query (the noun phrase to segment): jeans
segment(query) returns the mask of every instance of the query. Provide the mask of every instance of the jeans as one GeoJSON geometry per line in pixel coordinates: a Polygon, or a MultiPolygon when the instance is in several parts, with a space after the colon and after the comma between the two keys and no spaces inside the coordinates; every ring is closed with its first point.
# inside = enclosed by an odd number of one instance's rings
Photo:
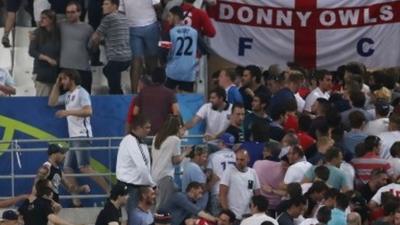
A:
{"type": "Polygon", "coordinates": [[[131,220],[135,217],[134,212],[135,210],[138,205],[139,201],[139,187],[128,186],[128,194],[129,196],[126,208],[127,209],[128,221],[127,225],[136,225],[132,223],[135,221],[131,220]]]}
{"type": "Polygon", "coordinates": [[[129,61],[122,62],[114,61],[109,61],[105,67],[103,68],[103,72],[105,76],[107,79],[109,87],[109,94],[123,94],[121,87],[121,72],[129,68],[131,62],[129,61]]]}

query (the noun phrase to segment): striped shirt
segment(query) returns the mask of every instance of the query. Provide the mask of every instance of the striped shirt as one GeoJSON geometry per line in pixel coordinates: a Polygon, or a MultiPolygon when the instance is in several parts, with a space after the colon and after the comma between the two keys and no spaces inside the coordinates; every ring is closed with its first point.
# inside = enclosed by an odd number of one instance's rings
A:
{"type": "Polygon", "coordinates": [[[122,62],[131,60],[132,55],[130,46],[129,41],[129,27],[128,20],[124,14],[118,12],[114,12],[105,16],[102,20],[99,26],[96,31],[103,35],[105,40],[106,53],[107,59],[111,61],[122,61],[122,62]]]}
{"type": "Polygon", "coordinates": [[[372,152],[369,152],[362,157],[353,159],[352,164],[356,172],[356,177],[364,183],[368,182],[370,178],[372,170],[377,169],[384,169],[388,174],[392,173],[391,171],[391,167],[388,161],[379,157],[376,153],[372,152]]]}

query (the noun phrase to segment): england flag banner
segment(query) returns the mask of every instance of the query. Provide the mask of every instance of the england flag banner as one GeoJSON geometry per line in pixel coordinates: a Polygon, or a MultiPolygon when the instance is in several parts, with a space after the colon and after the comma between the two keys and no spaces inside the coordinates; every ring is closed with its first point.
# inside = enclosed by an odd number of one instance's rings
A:
{"type": "Polygon", "coordinates": [[[359,61],[370,67],[391,67],[400,65],[400,0],[264,0],[218,0],[216,5],[208,10],[217,31],[216,37],[210,39],[211,48],[220,56],[234,63],[241,65],[254,64],[265,67],[274,64],[284,65],[289,61],[295,62],[307,68],[317,68],[334,69],[351,61],[359,61]]]}

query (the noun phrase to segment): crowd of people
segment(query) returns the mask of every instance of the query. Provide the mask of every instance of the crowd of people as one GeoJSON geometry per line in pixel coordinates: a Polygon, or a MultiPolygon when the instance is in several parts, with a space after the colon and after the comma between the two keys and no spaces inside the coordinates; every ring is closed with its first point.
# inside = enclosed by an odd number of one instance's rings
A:
{"type": "MultiPolygon", "coordinates": [[[[183,122],[176,96],[176,92],[193,92],[198,56],[203,49],[201,36],[214,36],[216,32],[204,11],[194,8],[191,0],[185,0],[182,5],[166,7],[165,28],[161,31],[158,24],[156,1],[130,1],[104,0],[102,5],[104,17],[97,18],[97,26],[81,22],[81,3],[73,1],[65,3],[64,8],[55,1],[49,1],[51,9],[42,11],[38,29],[32,32],[29,53],[34,59],[35,87],[38,95],[49,96],[49,106],[65,105],[65,110],[56,111],[56,117],[67,119],[69,138],[93,137],[89,119],[93,113],[90,100],[91,82],[90,64],[96,63],[98,46],[104,42],[108,61],[103,70],[109,84],[110,94],[121,94],[121,72],[131,66],[131,87],[138,95],[132,99],[126,121],[126,135],[119,145],[115,170],[117,181],[111,190],[103,176],[91,177],[110,197],[95,224],[121,224],[121,209],[126,208],[128,225],[151,224],[286,225],[400,224],[399,178],[400,172],[400,72],[398,68],[370,69],[357,61],[340,66],[334,71],[319,69],[308,70],[295,63],[288,63],[287,69],[272,65],[265,69],[252,65],[221,69],[210,76],[211,84],[208,102],[201,106],[191,120],[183,122]],[[184,146],[183,139],[190,129],[201,122],[205,123],[204,145],[184,146]],[[170,40],[161,44],[168,52],[159,51],[159,40],[170,40]],[[176,175],[176,167],[182,168],[182,174],[176,175]],[[149,136],[155,136],[150,143],[144,139],[149,136]],[[161,39],[167,29],[169,38],[161,39]],[[176,182],[176,176],[180,177],[181,183],[176,182]],[[149,76],[141,77],[145,70],[149,76]]],[[[0,207],[24,200],[18,211],[26,224],[45,224],[49,221],[58,224],[71,224],[59,217],[59,186],[63,185],[73,194],[90,192],[89,185],[80,185],[73,179],[63,175],[77,169],[82,173],[95,174],[90,165],[90,151],[79,151],[91,143],[77,139],[71,143],[78,151],[67,150],[61,146],[52,144],[48,149],[49,160],[39,168],[32,194],[1,203],[0,207]]],[[[13,94],[12,81],[6,71],[0,70],[0,93],[13,94]]],[[[12,212],[5,212],[5,217],[14,221],[16,217],[12,212]]],[[[73,206],[80,206],[80,199],[73,199],[73,206]]],[[[8,38],[6,32],[2,41],[5,46],[8,38]]]]}

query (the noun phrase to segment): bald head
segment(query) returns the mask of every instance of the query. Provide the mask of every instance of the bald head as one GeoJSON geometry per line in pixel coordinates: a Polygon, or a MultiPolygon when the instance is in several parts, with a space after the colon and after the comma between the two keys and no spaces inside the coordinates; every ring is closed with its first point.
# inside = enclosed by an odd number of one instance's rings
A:
{"type": "Polygon", "coordinates": [[[247,166],[250,159],[248,152],[246,149],[241,149],[243,148],[236,150],[236,167],[240,170],[244,170],[247,166]]]}

